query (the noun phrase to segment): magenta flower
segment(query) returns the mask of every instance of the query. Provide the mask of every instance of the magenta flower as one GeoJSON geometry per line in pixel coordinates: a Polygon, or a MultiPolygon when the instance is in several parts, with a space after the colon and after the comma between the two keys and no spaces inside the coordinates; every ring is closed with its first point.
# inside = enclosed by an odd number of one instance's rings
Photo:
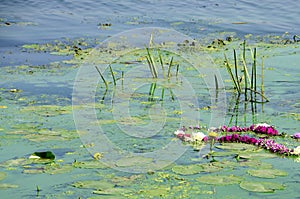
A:
{"type": "Polygon", "coordinates": [[[294,133],[292,137],[296,139],[300,139],[300,132],[295,132],[297,133],[294,133]]]}

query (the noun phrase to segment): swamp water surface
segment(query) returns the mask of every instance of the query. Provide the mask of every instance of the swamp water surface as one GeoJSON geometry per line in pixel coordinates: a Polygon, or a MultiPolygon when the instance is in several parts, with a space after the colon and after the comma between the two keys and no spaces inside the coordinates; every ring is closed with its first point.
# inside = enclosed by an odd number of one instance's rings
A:
{"type": "MultiPolygon", "coordinates": [[[[61,9],[55,10],[55,4],[50,4],[37,11],[31,1],[28,6],[33,12],[27,12],[20,18],[16,11],[10,18],[11,9],[20,10],[22,3],[16,1],[13,7],[8,1],[1,6],[1,41],[0,102],[1,123],[0,130],[1,142],[0,185],[1,197],[8,198],[192,198],[299,198],[299,159],[276,155],[250,145],[214,145],[215,157],[203,158],[210,150],[209,144],[200,149],[180,142],[172,133],[182,126],[199,125],[206,135],[208,127],[226,125],[248,126],[252,124],[265,122],[275,126],[278,131],[291,135],[299,130],[299,97],[300,69],[299,42],[293,42],[293,35],[299,33],[297,21],[289,20],[294,16],[269,20],[269,25],[261,15],[253,14],[250,23],[244,26],[232,23],[250,21],[248,17],[232,18],[224,10],[229,9],[250,8],[259,14],[268,6],[262,6],[256,10],[246,1],[236,3],[237,7],[222,5],[212,1],[204,6],[202,14],[193,16],[188,13],[176,16],[172,22],[169,15],[158,8],[157,15],[148,12],[149,17],[140,17],[140,11],[134,17],[123,6],[134,9],[130,3],[112,6],[100,5],[105,10],[116,9],[118,14],[113,16],[104,11],[100,22],[95,12],[89,12],[87,7],[64,7],[63,3],[56,4],[61,9]],[[158,69],[158,79],[152,78],[147,61],[147,52],[144,47],[139,49],[118,49],[114,39],[106,40],[111,52],[102,52],[106,47],[93,48],[109,36],[124,29],[139,28],[152,25],[170,27],[199,39],[195,47],[190,43],[180,43],[176,38],[161,54],[166,73],[158,69]],[[241,57],[244,38],[247,42],[247,64],[251,65],[252,61],[250,48],[258,50],[258,79],[262,77],[260,66],[264,65],[264,93],[270,102],[250,104],[241,95],[239,102],[224,64],[224,52],[233,66],[233,48],[241,57]],[[80,84],[80,77],[76,76],[83,66],[92,66],[97,82],[93,82],[83,89],[94,88],[95,104],[89,100],[75,98],[74,86],[75,78],[80,84]],[[169,164],[171,160],[153,162],[156,157],[132,156],[131,153],[139,154],[154,152],[172,142],[177,143],[184,152],[177,160],[169,164]],[[208,61],[193,55],[211,56],[220,81],[218,97],[215,83],[212,92],[204,71],[197,71],[193,64],[199,61],[208,61]],[[216,124],[212,113],[224,110],[216,110],[215,104],[217,100],[221,101],[223,84],[226,90],[226,103],[224,121],[216,124]],[[109,153],[105,147],[96,144],[105,135],[121,153],[109,153]],[[36,151],[50,151],[55,155],[55,159],[38,160],[29,158],[36,151]],[[107,90],[94,65],[100,66],[110,64],[116,79],[116,87],[109,68],[101,71],[108,84],[107,90]],[[74,120],[77,114],[84,113],[90,107],[94,109],[95,118],[78,121],[74,120]],[[77,31],[79,18],[86,29],[101,23],[100,29],[88,33],[77,31]],[[61,32],[47,26],[63,15],[66,22],[58,21],[61,32]],[[43,10],[48,11],[44,18],[34,19],[32,13],[41,14],[43,10]],[[148,166],[146,172],[128,172],[128,168],[132,170],[148,166]],[[198,23],[202,27],[210,30],[199,35],[198,23]],[[172,57],[171,79],[166,78],[170,64],[172,57]],[[214,18],[208,15],[211,10],[219,11],[214,18]],[[30,34],[38,30],[41,26],[48,29],[43,29],[41,34],[30,34]],[[190,48],[196,48],[198,54],[188,54],[190,48]],[[192,85],[192,90],[181,88],[189,88],[184,78],[192,85]],[[176,46],[177,53],[171,53],[172,46],[176,46]],[[295,34],[281,34],[286,31],[295,31],[295,34]],[[101,127],[101,134],[93,130],[101,127]],[[138,71],[131,71],[137,67],[143,67],[138,71]],[[175,76],[178,64],[179,76],[175,76]],[[122,110],[130,110],[129,116],[122,110]],[[249,32],[258,36],[244,35],[249,32]],[[271,32],[281,36],[267,35],[271,32]],[[71,36],[66,36],[64,31],[69,32],[71,36]],[[113,164],[109,161],[107,157],[112,158],[113,164]],[[257,27],[253,33],[254,23],[257,27]],[[238,153],[241,159],[235,158],[238,153]],[[83,10],[83,15],[77,14],[83,10]],[[278,27],[285,31],[278,31],[278,27]],[[224,8],[221,13],[220,6],[224,8]]],[[[288,138],[276,138],[277,142],[284,144],[290,148],[298,146],[298,141],[288,138]]],[[[298,7],[288,5],[278,12],[282,15],[298,7]]],[[[155,48],[151,51],[159,69],[160,63],[158,53],[155,48]]],[[[144,6],[141,2],[136,10],[142,10],[144,6]]],[[[186,4],[182,7],[188,10],[193,9],[186,4]]],[[[152,38],[155,46],[156,36],[152,38]]],[[[168,7],[168,1],[163,6],[168,7]]]]}

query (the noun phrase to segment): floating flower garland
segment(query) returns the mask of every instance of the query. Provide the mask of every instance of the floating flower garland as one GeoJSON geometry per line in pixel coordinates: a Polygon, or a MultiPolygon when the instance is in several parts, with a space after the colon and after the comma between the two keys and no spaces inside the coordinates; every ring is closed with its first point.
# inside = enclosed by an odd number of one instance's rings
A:
{"type": "MultiPolygon", "coordinates": [[[[300,146],[293,149],[290,149],[283,145],[275,142],[274,140],[265,138],[255,138],[248,135],[243,135],[237,134],[243,132],[252,132],[258,134],[264,134],[268,136],[278,136],[283,135],[278,133],[278,131],[272,126],[268,124],[264,123],[260,123],[258,124],[254,124],[248,127],[242,127],[234,126],[230,127],[224,126],[217,128],[210,129],[208,136],[203,133],[199,131],[198,132],[186,133],[188,129],[184,127],[174,132],[177,138],[178,138],[185,142],[189,142],[194,144],[197,143],[206,143],[210,139],[220,142],[237,142],[255,145],[259,147],[263,148],[273,153],[277,153],[277,154],[289,156],[293,155],[298,156],[300,155],[300,146]],[[218,137],[218,132],[226,132],[225,136],[218,137]],[[226,134],[230,131],[232,134],[226,134]]],[[[296,133],[290,137],[299,140],[300,138],[300,133],[296,133]]],[[[202,129],[199,126],[193,127],[192,126],[188,128],[194,130],[198,130],[202,129]]]]}

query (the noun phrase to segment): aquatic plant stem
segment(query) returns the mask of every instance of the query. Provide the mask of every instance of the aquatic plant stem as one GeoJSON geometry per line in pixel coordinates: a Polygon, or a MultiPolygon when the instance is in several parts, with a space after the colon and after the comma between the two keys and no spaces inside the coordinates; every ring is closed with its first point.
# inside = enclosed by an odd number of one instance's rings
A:
{"type": "Polygon", "coordinates": [[[113,80],[114,85],[116,86],[116,81],[113,70],[112,69],[111,65],[109,65],[110,70],[113,80]]]}
{"type": "Polygon", "coordinates": [[[235,87],[235,88],[238,92],[239,94],[238,86],[233,74],[230,67],[229,62],[225,54],[224,53],[225,59],[226,64],[225,65],[229,75],[230,75],[230,77],[235,87]]]}
{"type": "Polygon", "coordinates": [[[146,56],[147,61],[150,68],[150,70],[152,74],[153,78],[157,78],[158,76],[156,66],[152,55],[149,48],[146,48],[147,54],[149,56],[146,56]]]}
{"type": "Polygon", "coordinates": [[[167,77],[168,77],[169,80],[171,76],[171,69],[173,62],[173,57],[172,57],[169,64],[167,77]]]}
{"type": "Polygon", "coordinates": [[[241,93],[241,87],[240,82],[238,76],[238,68],[237,61],[236,52],[234,49],[234,63],[235,73],[235,77],[237,84],[238,88],[237,88],[239,93],[241,93]]]}
{"type": "Polygon", "coordinates": [[[98,72],[106,87],[106,90],[108,90],[108,84],[105,79],[101,73],[101,72],[97,66],[95,66],[95,67],[98,72]]]}

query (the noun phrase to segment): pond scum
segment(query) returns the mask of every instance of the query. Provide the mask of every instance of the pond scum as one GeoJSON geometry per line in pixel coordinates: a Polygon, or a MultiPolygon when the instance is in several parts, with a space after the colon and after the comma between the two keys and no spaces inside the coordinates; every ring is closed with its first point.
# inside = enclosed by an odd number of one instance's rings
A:
{"type": "MultiPolygon", "coordinates": [[[[201,126],[182,127],[174,132],[174,136],[192,149],[184,159],[158,171],[149,171],[144,174],[131,174],[113,171],[101,162],[101,158],[106,155],[100,152],[92,155],[86,155],[86,148],[93,146],[93,143],[79,146],[78,135],[75,130],[67,130],[60,127],[53,127],[52,125],[66,122],[65,116],[72,116],[72,108],[66,98],[63,105],[45,105],[53,99],[58,101],[57,96],[44,96],[44,100],[32,98],[24,99],[21,90],[1,90],[0,102],[10,99],[16,99],[21,104],[21,108],[17,110],[13,104],[14,109],[8,112],[11,104],[0,105],[1,111],[13,114],[19,110],[27,120],[14,124],[8,129],[1,127],[1,147],[8,145],[3,140],[17,140],[17,144],[25,141],[37,148],[21,157],[12,156],[0,163],[0,190],[10,190],[22,192],[25,185],[13,178],[43,177],[60,176],[58,182],[54,182],[47,188],[36,181],[29,182],[31,189],[21,196],[30,198],[34,197],[47,198],[213,198],[223,198],[269,197],[292,198],[298,193],[298,174],[293,177],[290,172],[274,168],[275,163],[271,164],[268,160],[273,159],[285,166],[285,161],[294,160],[295,164],[300,161],[299,157],[300,151],[299,145],[300,133],[289,135],[285,133],[279,133],[274,126],[264,123],[259,123],[252,121],[253,125],[242,127],[232,124],[233,119],[229,121],[229,125],[207,129],[201,126]],[[38,150],[50,147],[51,151],[47,150],[38,150]],[[71,149],[65,149],[69,143],[71,149]],[[51,127],[45,125],[49,122],[51,127]],[[205,151],[208,145],[209,151],[205,151]]],[[[245,54],[246,42],[242,42],[242,57],[239,61],[235,49],[233,68],[225,54],[225,59],[218,59],[224,64],[230,78],[230,82],[233,86],[233,95],[236,102],[234,110],[238,112],[238,106],[243,96],[245,104],[250,103],[252,107],[251,114],[256,114],[256,104],[270,101],[264,94],[264,64],[261,64],[261,73],[259,85],[257,50],[253,49],[251,68],[247,67],[245,54]],[[257,95],[261,98],[259,102],[257,95]]],[[[40,52],[45,51],[57,55],[73,55],[73,59],[62,62],[75,68],[90,50],[83,39],[78,41],[70,42],[70,45],[58,41],[54,44],[36,45],[23,45],[24,48],[40,52]]],[[[167,82],[171,76],[177,77],[179,72],[183,70],[175,58],[166,59],[158,49],[146,48],[145,60],[154,80],[162,76],[167,82]],[[164,72],[159,75],[158,68],[164,72]]],[[[20,66],[15,69],[19,74],[30,75],[48,73],[59,73],[66,69],[58,64],[46,66],[20,66]]],[[[153,80],[148,93],[148,102],[162,101],[167,102],[166,91],[170,93],[170,101],[174,101],[175,97],[170,87],[162,87],[157,97],[158,85],[153,80]]],[[[114,68],[110,66],[108,75],[95,66],[103,82],[106,92],[119,81],[124,78],[124,73],[119,71],[119,78],[114,68]]],[[[152,159],[132,158],[131,162],[136,164],[151,163],[152,159]]],[[[128,166],[128,157],[125,157],[116,162],[117,167],[128,166]]],[[[13,74],[15,70],[8,67],[2,67],[9,74],[13,74]]],[[[99,103],[95,108],[103,110],[104,105],[99,103]]],[[[213,51],[224,51],[218,45],[213,51]]],[[[108,124],[116,122],[112,120],[102,120],[108,124]]],[[[297,172],[298,165],[292,167],[297,172]]],[[[236,123],[241,122],[236,118],[236,123]]]]}

